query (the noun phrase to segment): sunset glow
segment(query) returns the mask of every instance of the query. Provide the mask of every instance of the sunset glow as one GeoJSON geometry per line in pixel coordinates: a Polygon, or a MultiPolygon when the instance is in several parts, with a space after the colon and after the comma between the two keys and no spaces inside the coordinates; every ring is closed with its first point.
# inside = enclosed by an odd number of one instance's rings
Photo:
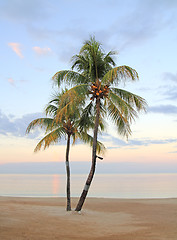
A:
{"type": "MultiPolygon", "coordinates": [[[[64,1],[60,3],[55,0],[51,2],[45,1],[31,1],[27,4],[15,0],[7,1],[0,2],[1,34],[1,64],[0,77],[1,81],[0,96],[0,164],[23,162],[65,162],[66,139],[64,138],[54,146],[36,153],[33,152],[36,145],[46,133],[39,129],[27,135],[25,132],[28,125],[32,120],[44,116],[44,108],[51,99],[52,94],[59,89],[52,85],[52,76],[58,71],[71,68],[71,59],[73,55],[77,54],[84,41],[94,34],[96,39],[101,42],[105,51],[118,50],[118,55],[115,60],[117,66],[127,65],[137,70],[139,77],[139,81],[135,82],[120,83],[119,87],[132,92],[146,99],[148,106],[147,113],[142,113],[132,124],[132,134],[128,140],[120,136],[108,118],[107,130],[97,138],[106,145],[107,150],[103,156],[103,163],[115,162],[158,163],[167,163],[171,166],[177,163],[177,139],[176,135],[177,125],[177,79],[176,60],[177,52],[176,43],[177,1],[162,1],[159,8],[159,1],[100,1],[64,1]],[[87,14],[82,10],[87,8],[87,14]]],[[[78,141],[75,145],[71,146],[70,161],[77,162],[86,162],[91,161],[91,148],[78,141]]],[[[59,180],[56,175],[53,180],[53,192],[57,193],[59,187],[59,180]]]]}

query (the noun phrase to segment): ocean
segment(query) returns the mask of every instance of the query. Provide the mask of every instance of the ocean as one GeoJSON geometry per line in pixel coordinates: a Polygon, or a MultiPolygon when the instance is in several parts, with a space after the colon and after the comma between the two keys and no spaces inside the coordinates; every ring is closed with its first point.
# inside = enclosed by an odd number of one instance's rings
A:
{"type": "MultiPolygon", "coordinates": [[[[93,181],[88,194],[89,197],[118,198],[142,199],[145,198],[177,198],[177,174],[173,173],[167,174],[168,173],[149,174],[95,174],[93,181]]],[[[65,190],[66,186],[66,175],[62,174],[0,174],[0,196],[35,197],[62,197],[66,196],[65,190]]],[[[86,180],[87,174],[73,174],[71,177],[71,197],[79,197],[83,189],[86,180]]]]}

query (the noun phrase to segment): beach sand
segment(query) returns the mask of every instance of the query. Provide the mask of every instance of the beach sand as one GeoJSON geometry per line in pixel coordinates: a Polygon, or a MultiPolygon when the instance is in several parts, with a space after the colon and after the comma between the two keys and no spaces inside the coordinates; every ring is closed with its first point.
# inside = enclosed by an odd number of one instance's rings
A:
{"type": "MultiPolygon", "coordinates": [[[[143,240],[177,240],[177,199],[148,199],[144,200],[126,199],[87,198],[86,202],[81,213],[65,211],[65,198],[30,198],[0,197],[0,240],[78,240],[143,240]]],[[[72,201],[73,209],[78,201],[75,197],[72,201]]]]}

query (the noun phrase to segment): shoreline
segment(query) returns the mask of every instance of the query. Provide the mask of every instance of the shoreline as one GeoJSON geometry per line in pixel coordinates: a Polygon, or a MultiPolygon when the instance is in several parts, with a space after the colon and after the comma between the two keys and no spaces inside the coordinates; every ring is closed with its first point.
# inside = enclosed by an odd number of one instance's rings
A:
{"type": "MultiPolygon", "coordinates": [[[[101,197],[91,196],[86,198],[87,199],[103,199],[112,200],[110,199],[117,200],[161,200],[161,199],[163,200],[168,199],[166,200],[175,199],[177,200],[177,197],[152,197],[146,198],[148,197],[140,198],[125,198],[109,197],[101,197]]],[[[4,195],[0,195],[0,198],[26,198],[24,199],[29,198],[29,199],[33,198],[36,199],[40,198],[38,199],[44,199],[42,198],[47,199],[45,198],[50,199],[66,199],[66,196],[20,196],[4,195]]],[[[75,197],[77,196],[72,197],[71,195],[71,199],[78,199],[80,196],[75,197]]]]}
{"type": "Polygon", "coordinates": [[[177,198],[153,199],[124,199],[102,198],[94,198],[88,197],[80,214],[74,211],[78,198],[72,198],[72,211],[68,212],[65,210],[66,206],[66,197],[49,197],[45,198],[41,197],[9,197],[5,196],[0,198],[0,239],[7,240],[11,239],[16,240],[54,240],[58,239],[65,240],[77,239],[86,240],[132,240],[164,240],[168,239],[172,240],[176,240],[177,232],[177,198]]]}

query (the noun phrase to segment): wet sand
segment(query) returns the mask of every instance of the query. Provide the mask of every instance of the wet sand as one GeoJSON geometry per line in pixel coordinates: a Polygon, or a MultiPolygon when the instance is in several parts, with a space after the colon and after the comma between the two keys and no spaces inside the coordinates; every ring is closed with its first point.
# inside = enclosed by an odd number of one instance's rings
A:
{"type": "MultiPolygon", "coordinates": [[[[81,213],[80,214],[74,211],[66,212],[65,209],[66,202],[65,198],[30,198],[0,197],[0,239],[5,240],[78,240],[133,240],[177,240],[177,199],[145,199],[141,200],[129,199],[121,199],[87,198],[86,202],[81,213]]],[[[72,201],[72,207],[75,207],[78,200],[79,199],[75,198],[72,201]]]]}

